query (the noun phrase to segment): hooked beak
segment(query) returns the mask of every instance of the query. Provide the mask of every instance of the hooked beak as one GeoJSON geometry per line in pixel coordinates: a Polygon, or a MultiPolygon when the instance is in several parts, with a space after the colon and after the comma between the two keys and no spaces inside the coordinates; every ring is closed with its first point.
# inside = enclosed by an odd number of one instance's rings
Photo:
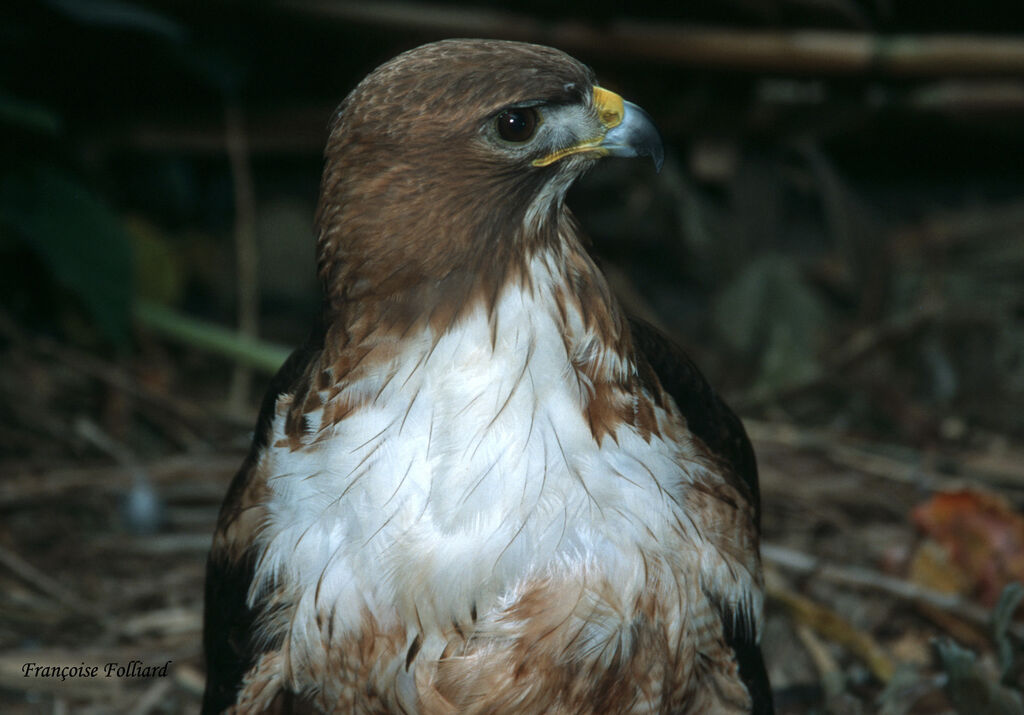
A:
{"type": "Polygon", "coordinates": [[[604,132],[600,136],[580,142],[572,146],[552,153],[533,162],[534,166],[546,166],[572,154],[590,153],[602,156],[629,157],[651,156],[657,172],[663,165],[664,153],[661,137],[650,116],[636,104],[623,100],[620,95],[595,85],[593,89],[595,106],[604,132]]]}

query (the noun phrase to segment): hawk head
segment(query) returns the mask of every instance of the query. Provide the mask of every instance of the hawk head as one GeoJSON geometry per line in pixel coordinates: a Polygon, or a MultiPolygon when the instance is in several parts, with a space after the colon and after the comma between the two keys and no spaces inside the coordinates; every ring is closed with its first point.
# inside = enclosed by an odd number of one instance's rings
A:
{"type": "Polygon", "coordinates": [[[421,313],[423,306],[462,305],[483,285],[498,286],[520,271],[528,256],[575,233],[565,229],[570,215],[563,205],[565,193],[579,175],[603,156],[650,156],[660,169],[663,148],[657,130],[644,110],[598,85],[590,68],[556,49],[524,43],[474,40],[449,40],[429,44],[404,53],[376,69],[353,90],[339,108],[329,137],[319,216],[319,267],[331,308],[387,297],[399,304],[401,295],[412,296],[407,312],[395,305],[395,320],[401,321],[403,312],[421,313]]]}

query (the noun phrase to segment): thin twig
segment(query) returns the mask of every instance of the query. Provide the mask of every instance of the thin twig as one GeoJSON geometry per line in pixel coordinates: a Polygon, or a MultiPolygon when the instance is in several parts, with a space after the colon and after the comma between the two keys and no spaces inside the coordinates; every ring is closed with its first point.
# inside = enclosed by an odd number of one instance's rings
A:
{"type": "Polygon", "coordinates": [[[743,421],[747,431],[755,442],[773,443],[820,454],[833,463],[877,477],[934,491],[961,487],[966,479],[977,481],[1003,490],[1014,491],[1024,490],[1024,461],[1019,460],[1015,451],[1001,460],[992,457],[983,457],[967,454],[958,461],[957,476],[942,474],[929,467],[927,455],[907,447],[890,445],[872,445],[854,442],[837,433],[779,422],[767,422],[748,418],[743,421]],[[891,456],[880,452],[882,447],[901,456],[891,456]]]}
{"type": "Polygon", "coordinates": [[[1024,84],[1018,81],[1003,80],[995,81],[976,81],[954,80],[940,82],[911,91],[905,100],[907,105],[915,110],[952,116],[1016,116],[1024,112],[1024,84]]]}
{"type": "Polygon", "coordinates": [[[205,676],[200,671],[185,663],[176,667],[174,671],[174,678],[176,683],[185,690],[195,696],[202,697],[205,687],[205,676]]]}
{"type": "Polygon", "coordinates": [[[23,580],[76,614],[83,615],[101,620],[107,619],[99,607],[86,601],[66,588],[60,583],[23,559],[17,554],[0,545],[0,563],[23,580]]]}
{"type": "Polygon", "coordinates": [[[209,551],[212,541],[212,528],[210,532],[175,534],[162,534],[126,539],[107,536],[97,537],[93,540],[93,544],[98,548],[117,553],[127,553],[154,556],[172,555],[196,553],[203,554],[209,551]]]}
{"type": "MultiPolygon", "coordinates": [[[[141,464],[156,484],[162,484],[161,492],[169,502],[186,499],[192,502],[220,503],[231,473],[237,469],[243,458],[241,453],[222,455],[205,455],[181,454],[141,464]]],[[[0,507],[33,500],[62,498],[66,491],[85,488],[93,490],[122,490],[131,483],[124,472],[108,466],[60,468],[44,471],[28,466],[20,470],[7,465],[7,471],[0,483],[0,507]]]]}
{"type": "MultiPolygon", "coordinates": [[[[84,351],[42,336],[25,334],[9,317],[0,314],[0,334],[23,346],[30,355],[52,358],[75,371],[99,380],[150,407],[148,414],[163,416],[170,415],[189,432],[188,442],[193,443],[198,439],[195,435],[194,422],[209,423],[216,416],[196,406],[190,401],[179,399],[151,387],[139,380],[129,371],[84,351]]],[[[159,307],[144,303],[135,307],[135,319],[160,332],[159,319],[165,316],[159,307]],[[151,316],[156,325],[149,325],[151,316]],[[149,314],[156,313],[155,318],[149,314]]]]}
{"type": "Polygon", "coordinates": [[[774,389],[764,391],[737,400],[737,407],[742,411],[764,406],[803,393],[835,379],[835,375],[843,375],[876,353],[881,347],[909,339],[926,327],[946,317],[943,305],[935,304],[924,304],[905,314],[892,316],[879,323],[868,326],[852,334],[840,345],[822,357],[822,368],[801,379],[785,383],[774,389]]]}
{"type": "MultiPolygon", "coordinates": [[[[840,585],[877,591],[911,602],[920,602],[952,613],[967,621],[987,628],[991,619],[990,611],[958,595],[938,592],[908,581],[889,576],[861,567],[834,565],[805,553],[777,545],[762,543],[761,552],[766,562],[777,567],[803,574],[813,574],[817,578],[840,585]]],[[[1024,624],[1014,623],[1010,629],[1016,637],[1024,638],[1024,624]]]]}
{"type": "MultiPolygon", "coordinates": [[[[769,597],[785,606],[798,622],[810,627],[823,636],[834,642],[838,643],[849,650],[864,662],[876,678],[883,682],[888,682],[895,670],[894,663],[870,634],[857,629],[837,612],[791,590],[781,584],[781,579],[768,577],[767,582],[767,593],[769,597]]],[[[818,664],[822,671],[823,680],[836,669],[826,665],[818,664]]],[[[825,691],[835,690],[826,683],[825,691]]]]}
{"type": "MultiPolygon", "coordinates": [[[[235,98],[227,97],[224,108],[226,135],[226,144],[234,192],[235,214],[235,227],[234,231],[237,273],[238,331],[243,337],[255,340],[258,334],[259,311],[258,252],[255,235],[255,194],[246,133],[242,111],[235,98]]],[[[245,364],[235,364],[228,399],[229,412],[240,415],[246,408],[253,371],[245,364]]]]}
{"type": "Polygon", "coordinates": [[[804,623],[798,623],[795,631],[805,650],[818,671],[823,691],[828,699],[841,694],[845,686],[845,678],[842,670],[824,643],[818,636],[812,627],[804,623]]]}
{"type": "Polygon", "coordinates": [[[162,703],[164,703],[170,690],[175,681],[165,678],[159,678],[152,683],[135,702],[128,712],[131,715],[147,715],[151,712],[156,711],[162,703]]]}
{"type": "Polygon", "coordinates": [[[202,616],[201,609],[198,605],[194,607],[173,607],[152,611],[148,611],[135,615],[126,617],[120,624],[119,631],[129,639],[137,639],[147,634],[157,633],[163,636],[187,634],[200,634],[202,629],[202,616]]]}

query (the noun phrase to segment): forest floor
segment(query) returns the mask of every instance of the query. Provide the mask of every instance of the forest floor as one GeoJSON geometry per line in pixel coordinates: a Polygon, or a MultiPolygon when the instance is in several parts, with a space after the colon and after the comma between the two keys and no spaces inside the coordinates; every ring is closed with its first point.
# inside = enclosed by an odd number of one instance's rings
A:
{"type": "MultiPolygon", "coordinates": [[[[0,458],[0,705],[4,713],[169,713],[197,711],[203,687],[201,628],[205,560],[220,502],[244,454],[254,412],[227,418],[199,384],[192,393],[177,376],[160,375],[152,355],[134,364],[111,361],[44,339],[6,331],[3,442],[18,446],[0,458]],[[95,677],[58,677],[32,666],[99,667],[95,677]],[[134,669],[168,666],[153,677],[117,675],[135,661],[134,669]],[[155,492],[159,512],[146,511],[155,492]]],[[[779,713],[946,713],[977,706],[976,712],[1014,712],[1014,692],[997,684],[1006,656],[998,649],[1020,650],[1022,624],[992,626],[992,608],[1020,553],[1003,553],[1021,533],[1020,515],[1012,506],[1024,497],[1024,453],[995,438],[988,450],[933,454],[764,419],[745,421],[759,457],[763,506],[763,553],[768,593],[763,644],[779,713]],[[995,709],[1001,697],[1009,709],[995,709]]],[[[1020,675],[1010,666],[1004,683],[1020,675]]]]}

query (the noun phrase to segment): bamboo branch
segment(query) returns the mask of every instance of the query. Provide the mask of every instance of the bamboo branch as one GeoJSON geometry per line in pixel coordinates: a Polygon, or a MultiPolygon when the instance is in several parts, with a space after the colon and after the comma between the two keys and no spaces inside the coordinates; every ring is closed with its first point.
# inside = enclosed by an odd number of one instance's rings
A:
{"type": "Polygon", "coordinates": [[[287,10],[342,22],[440,36],[475,36],[534,41],[596,56],[657,61],[682,66],[758,72],[789,72],[818,75],[872,75],[903,77],[950,76],[1008,76],[1024,74],[1024,37],[967,35],[884,36],[870,33],[809,30],[761,31],[623,20],[614,21],[600,27],[575,21],[549,22],[519,14],[480,8],[458,8],[422,3],[398,2],[369,3],[333,0],[284,0],[278,5],[287,10]]]}

